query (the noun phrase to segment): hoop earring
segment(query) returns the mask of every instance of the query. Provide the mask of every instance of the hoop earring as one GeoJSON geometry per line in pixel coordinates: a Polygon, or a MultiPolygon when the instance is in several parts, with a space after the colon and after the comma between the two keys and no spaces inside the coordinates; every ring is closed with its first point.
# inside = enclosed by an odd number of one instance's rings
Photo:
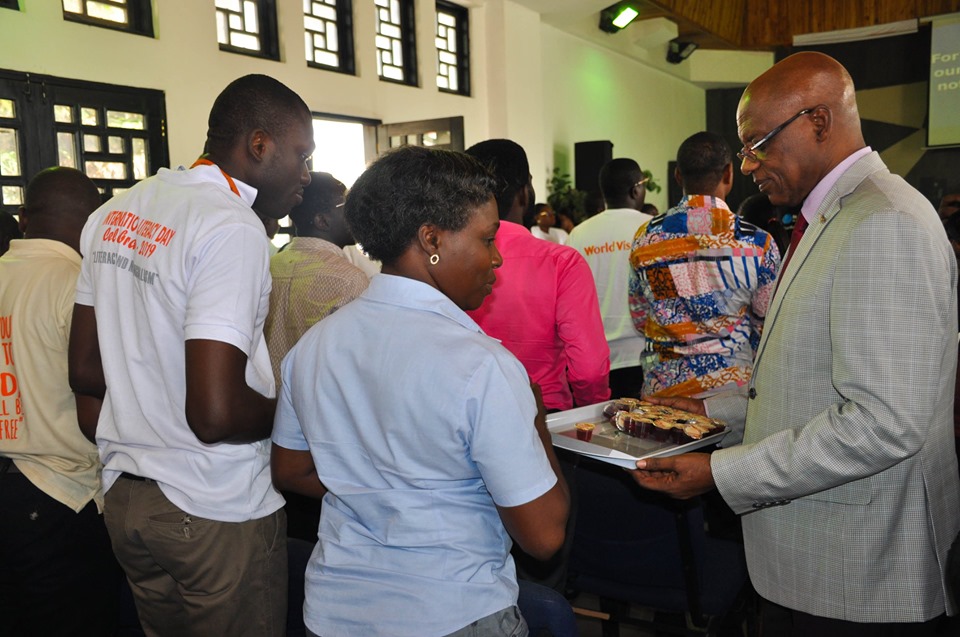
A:
{"type": "Polygon", "coordinates": [[[435,265],[440,262],[440,258],[438,254],[434,254],[429,257],[429,262],[431,265],[435,265]]]}

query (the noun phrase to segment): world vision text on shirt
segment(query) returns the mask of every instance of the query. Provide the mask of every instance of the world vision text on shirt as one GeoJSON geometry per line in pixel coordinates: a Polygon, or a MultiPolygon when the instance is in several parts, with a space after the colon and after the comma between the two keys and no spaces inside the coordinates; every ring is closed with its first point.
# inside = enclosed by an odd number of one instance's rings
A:
{"type": "Polygon", "coordinates": [[[612,241],[599,245],[592,245],[584,246],[583,251],[585,255],[590,255],[604,253],[611,253],[619,251],[630,251],[632,244],[630,241],[612,241]]]}
{"type": "Polygon", "coordinates": [[[0,316],[0,358],[3,362],[3,371],[0,371],[0,440],[7,439],[12,440],[18,438],[19,428],[23,421],[22,406],[17,378],[13,371],[14,367],[12,351],[12,316],[0,316]]]}

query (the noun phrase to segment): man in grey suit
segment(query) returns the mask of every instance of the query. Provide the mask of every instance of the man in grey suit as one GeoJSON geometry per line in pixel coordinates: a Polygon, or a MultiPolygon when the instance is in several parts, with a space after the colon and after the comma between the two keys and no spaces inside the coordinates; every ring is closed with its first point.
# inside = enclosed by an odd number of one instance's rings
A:
{"type": "Polygon", "coordinates": [[[716,487],[734,511],[741,514],[750,576],[771,616],[779,615],[789,627],[775,635],[934,635],[939,615],[956,611],[943,581],[947,550],[960,528],[960,487],[952,438],[953,391],[957,360],[957,263],[934,208],[915,190],[890,171],[863,141],[852,80],[844,68],[829,56],[805,51],[786,58],[747,86],[737,111],[742,168],[775,205],[801,205],[805,232],[792,243],[768,312],[751,382],[740,391],[699,401],[668,401],[734,423],[746,416],[742,443],[716,452],[638,461],[634,477],[640,485],[686,499],[716,487]]]}

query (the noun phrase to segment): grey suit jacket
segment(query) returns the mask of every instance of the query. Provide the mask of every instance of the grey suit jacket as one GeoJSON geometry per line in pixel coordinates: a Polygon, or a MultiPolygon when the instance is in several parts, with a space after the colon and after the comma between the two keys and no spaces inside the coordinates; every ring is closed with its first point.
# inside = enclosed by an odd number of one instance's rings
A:
{"type": "MultiPolygon", "coordinates": [[[[960,526],[960,483],[953,441],[952,410],[957,359],[957,262],[935,211],[923,197],[899,177],[891,175],[875,152],[850,167],[827,195],[782,277],[765,323],[748,395],[743,444],[715,452],[710,463],[719,490],[732,509],[742,515],[751,581],[762,596],[784,606],[820,616],[859,622],[917,622],[943,614],[948,604],[943,574],[947,551],[960,526]]],[[[722,414],[723,399],[710,408],[711,415],[731,417],[735,411],[722,414]]]]}

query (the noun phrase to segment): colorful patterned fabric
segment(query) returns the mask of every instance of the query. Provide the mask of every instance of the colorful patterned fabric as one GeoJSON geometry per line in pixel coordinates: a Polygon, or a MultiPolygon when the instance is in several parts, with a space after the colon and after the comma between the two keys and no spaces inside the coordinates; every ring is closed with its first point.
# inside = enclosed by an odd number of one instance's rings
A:
{"type": "Polygon", "coordinates": [[[743,384],[749,379],[762,321],[772,296],[780,259],[778,250],[770,235],[736,216],[720,198],[693,194],[639,229],[634,239],[630,257],[632,268],[629,291],[630,311],[636,329],[646,336],[648,352],[643,361],[645,377],[644,394],[663,396],[691,396],[722,387],[743,384]]]}

